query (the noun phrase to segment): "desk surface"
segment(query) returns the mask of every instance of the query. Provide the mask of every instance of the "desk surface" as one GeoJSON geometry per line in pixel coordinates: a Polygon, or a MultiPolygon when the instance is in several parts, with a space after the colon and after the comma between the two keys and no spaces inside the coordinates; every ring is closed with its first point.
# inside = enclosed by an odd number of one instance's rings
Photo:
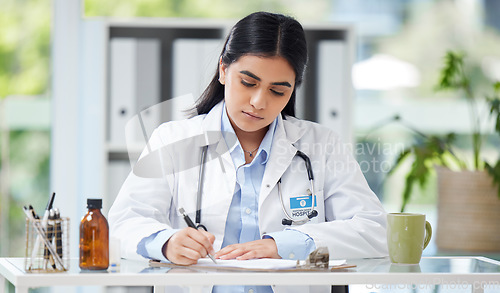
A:
{"type": "Polygon", "coordinates": [[[352,259],[347,262],[358,266],[354,268],[342,271],[330,272],[273,272],[269,273],[236,271],[238,272],[196,270],[188,268],[151,268],[146,261],[122,260],[120,270],[116,272],[108,271],[98,271],[86,272],[79,269],[77,259],[72,259],[70,270],[62,273],[25,273],[23,258],[0,258],[0,274],[15,286],[32,287],[54,286],[59,285],[80,286],[87,285],[110,286],[148,286],[189,285],[199,286],[214,285],[340,285],[367,284],[415,284],[436,285],[451,284],[455,282],[477,286],[491,285],[500,286],[500,262],[482,257],[423,257],[419,265],[393,265],[388,258],[370,259],[352,259]]]}

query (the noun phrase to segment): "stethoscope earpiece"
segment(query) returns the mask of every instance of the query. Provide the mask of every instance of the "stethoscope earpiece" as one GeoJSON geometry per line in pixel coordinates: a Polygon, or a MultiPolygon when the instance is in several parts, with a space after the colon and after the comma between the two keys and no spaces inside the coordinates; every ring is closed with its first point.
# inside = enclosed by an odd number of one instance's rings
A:
{"type": "Polygon", "coordinates": [[[282,221],[282,225],[287,226],[291,226],[293,221],[288,219],[283,218],[282,221]]]}

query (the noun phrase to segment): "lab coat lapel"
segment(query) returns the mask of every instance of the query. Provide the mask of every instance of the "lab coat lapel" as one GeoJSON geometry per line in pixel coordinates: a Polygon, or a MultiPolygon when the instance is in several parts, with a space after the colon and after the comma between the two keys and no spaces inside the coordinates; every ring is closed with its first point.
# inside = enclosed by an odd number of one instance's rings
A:
{"type": "Polygon", "coordinates": [[[278,116],[277,127],[273,139],[273,143],[271,148],[271,152],[266,167],[260,191],[259,202],[259,210],[263,203],[270,193],[274,188],[279,180],[290,165],[296,153],[297,149],[293,144],[304,134],[304,130],[289,121],[282,119],[281,115],[278,116]]]}
{"type": "MultiPolygon", "coordinates": [[[[222,112],[224,108],[223,106],[223,102],[220,102],[208,113],[203,121],[202,126],[202,131],[207,137],[205,145],[213,146],[216,155],[221,162],[221,167],[226,173],[232,169],[234,170],[234,166],[229,152],[229,149],[223,136],[221,130],[221,122],[222,112]]],[[[233,174],[234,179],[231,181],[235,182],[235,174],[233,174]]],[[[234,137],[234,143],[236,143],[236,137],[234,137]]]]}
{"type": "MultiPolygon", "coordinates": [[[[221,168],[216,172],[220,172],[222,178],[223,176],[224,188],[219,188],[222,186],[217,186],[218,192],[225,191],[220,195],[228,198],[227,209],[228,210],[233,196],[236,180],[236,174],[233,162],[232,161],[227,144],[221,132],[221,116],[224,108],[222,102],[220,102],[207,114],[202,124],[202,131],[205,135],[207,137],[205,145],[209,146],[208,155],[214,157],[208,158],[218,161],[217,165],[221,168]]],[[[213,185],[213,181],[209,184],[213,185]]]]}

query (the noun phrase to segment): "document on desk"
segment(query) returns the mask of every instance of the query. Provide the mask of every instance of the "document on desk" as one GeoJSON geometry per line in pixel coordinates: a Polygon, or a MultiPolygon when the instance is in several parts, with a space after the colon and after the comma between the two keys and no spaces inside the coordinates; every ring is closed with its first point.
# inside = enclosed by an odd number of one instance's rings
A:
{"type": "Polygon", "coordinates": [[[218,259],[215,265],[210,259],[204,258],[198,260],[198,263],[193,265],[194,267],[198,266],[202,266],[206,267],[209,266],[217,268],[218,267],[234,268],[251,269],[266,269],[270,270],[279,269],[286,269],[295,268],[297,262],[294,260],[272,259],[265,258],[261,259],[241,260],[237,260],[233,259],[229,260],[222,260],[218,259]]]}
{"type": "MultiPolygon", "coordinates": [[[[291,269],[296,268],[297,264],[296,260],[271,259],[269,258],[258,259],[244,260],[223,260],[217,259],[217,264],[214,264],[209,258],[198,259],[198,263],[192,266],[204,266],[236,268],[248,269],[250,270],[255,269],[274,270],[287,269],[291,269]]],[[[345,264],[347,260],[329,260],[329,266],[331,267],[345,264]]],[[[301,261],[302,266],[306,261],[301,261]]]]}
{"type": "MultiPolygon", "coordinates": [[[[287,270],[297,270],[297,260],[269,259],[269,258],[245,260],[222,260],[218,259],[216,264],[212,262],[209,258],[203,258],[198,260],[197,264],[186,266],[194,269],[198,268],[203,269],[211,269],[234,270],[264,271],[287,270]]],[[[341,268],[346,264],[346,260],[329,260],[329,268],[334,268],[338,267],[341,268]]],[[[168,266],[172,267],[177,266],[170,263],[149,262],[151,266],[168,266]]],[[[304,265],[306,261],[300,261],[300,265],[304,265]]]]}

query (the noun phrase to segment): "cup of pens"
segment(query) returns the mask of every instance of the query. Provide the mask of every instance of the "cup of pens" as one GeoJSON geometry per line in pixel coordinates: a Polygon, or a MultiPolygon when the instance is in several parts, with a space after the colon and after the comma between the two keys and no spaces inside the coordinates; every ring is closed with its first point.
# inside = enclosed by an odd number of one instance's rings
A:
{"type": "Polygon", "coordinates": [[[52,207],[53,199],[56,193],[53,193],[50,199],[46,209],[41,219],[31,205],[23,208],[26,215],[26,235],[25,268],[26,272],[36,273],[55,272],[63,272],[69,270],[69,218],[61,217],[58,209],[52,207]]]}

